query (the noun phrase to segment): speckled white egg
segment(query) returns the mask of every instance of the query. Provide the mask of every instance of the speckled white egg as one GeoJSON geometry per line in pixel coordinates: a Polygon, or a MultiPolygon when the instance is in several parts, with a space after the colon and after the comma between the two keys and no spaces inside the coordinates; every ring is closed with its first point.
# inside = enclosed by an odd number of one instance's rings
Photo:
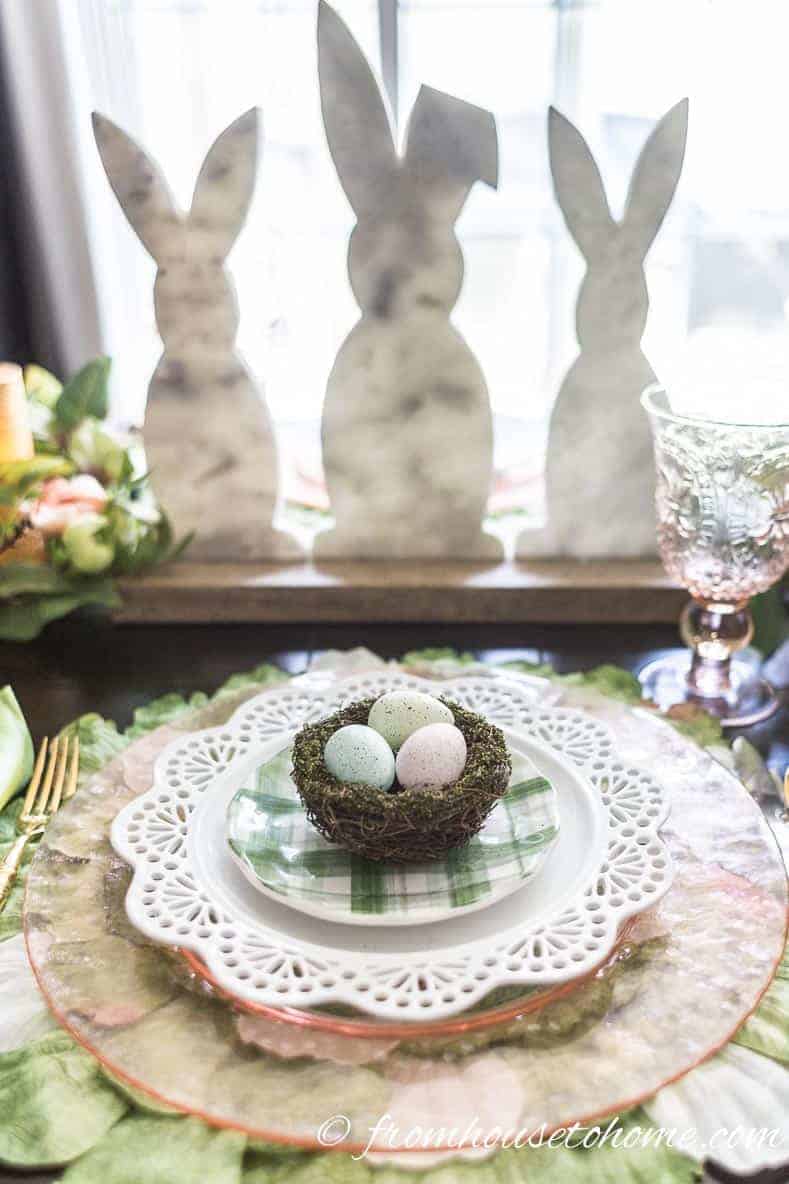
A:
{"type": "Polygon", "coordinates": [[[397,755],[396,770],[398,780],[403,788],[432,788],[444,786],[458,779],[464,770],[467,756],[466,740],[459,728],[447,723],[441,722],[427,725],[417,730],[404,742],[397,755]]]}
{"type": "Polygon", "coordinates": [[[329,772],[340,781],[352,783],[363,783],[387,790],[393,785],[395,774],[395,760],[393,752],[382,736],[376,730],[364,725],[351,724],[340,728],[330,736],[324,749],[324,762],[329,772]]]}
{"type": "Polygon", "coordinates": [[[454,724],[454,716],[446,705],[432,695],[412,690],[403,690],[386,693],[373,704],[368,717],[368,725],[382,735],[393,750],[397,751],[412,734],[422,727],[436,723],[454,724]]]}

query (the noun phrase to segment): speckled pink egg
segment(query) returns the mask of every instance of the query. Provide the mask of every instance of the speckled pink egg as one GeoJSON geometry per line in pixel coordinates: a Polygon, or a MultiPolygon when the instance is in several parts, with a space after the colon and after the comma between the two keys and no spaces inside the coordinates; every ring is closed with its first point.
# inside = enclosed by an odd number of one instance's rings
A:
{"type": "Polygon", "coordinates": [[[401,786],[406,789],[417,788],[435,788],[444,786],[458,779],[464,770],[467,754],[466,742],[462,733],[456,726],[446,723],[433,723],[419,728],[406,739],[399,751],[396,760],[396,775],[401,786]]]}

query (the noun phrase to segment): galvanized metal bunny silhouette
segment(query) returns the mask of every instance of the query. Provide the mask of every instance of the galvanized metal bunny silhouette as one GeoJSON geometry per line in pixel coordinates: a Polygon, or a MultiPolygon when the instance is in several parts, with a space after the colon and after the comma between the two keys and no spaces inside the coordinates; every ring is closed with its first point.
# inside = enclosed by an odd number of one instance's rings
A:
{"type": "Polygon", "coordinates": [[[242,226],[252,197],[257,167],[259,117],[253,108],[230,125],[212,145],[199,172],[189,212],[179,211],[155,162],[124,132],[104,116],[93,114],[95,139],[108,178],[127,219],[158,266],[154,292],[156,318],[164,349],[150,384],[144,427],[145,449],[154,487],[179,532],[196,531],[189,556],[211,560],[299,557],[300,549],[292,537],[271,527],[278,491],[277,453],[271,421],[260,393],[234,345],[239,320],[236,295],[224,262],[242,226]]]}
{"type": "Polygon", "coordinates": [[[656,378],[640,346],[647,319],[648,301],[643,262],[670,206],[681,172],[686,141],[688,105],[683,99],[662,118],[647,139],[632,176],[623,217],[618,223],[611,215],[599,170],[587,145],[573,124],[552,107],[549,114],[549,149],[555,193],[568,228],[588,264],[577,301],[576,326],[580,352],[563,381],[550,421],[546,480],[548,523],[544,532],[525,531],[518,541],[519,556],[564,555],[581,558],[646,556],[655,553],[654,466],[649,424],[639,402],[640,392],[656,378]]]}
{"type": "Polygon", "coordinates": [[[500,558],[501,545],[481,529],[492,473],[492,422],[486,384],[476,359],[449,319],[463,278],[463,259],[453,226],[473,184],[478,179],[497,185],[497,135],[491,113],[424,86],[413,105],[403,157],[396,150],[384,102],[366,59],[343,22],[328,4],[320,3],[318,23],[319,72],[323,116],[330,151],[357,222],[350,239],[348,262],[351,285],[363,314],[340,349],[329,379],[322,424],[323,458],[336,528],[316,538],[317,556],[500,558]]]}

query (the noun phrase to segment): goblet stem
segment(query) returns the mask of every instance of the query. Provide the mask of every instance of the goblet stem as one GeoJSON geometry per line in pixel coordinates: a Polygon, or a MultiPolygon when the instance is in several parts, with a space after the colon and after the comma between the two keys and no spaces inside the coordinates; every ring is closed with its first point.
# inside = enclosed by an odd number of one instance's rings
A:
{"type": "Polygon", "coordinates": [[[680,622],[680,631],[684,641],[692,650],[692,659],[687,681],[691,694],[700,698],[726,700],[732,692],[731,667],[731,656],[748,645],[753,635],[753,622],[747,600],[736,603],[723,603],[693,598],[683,611],[680,622]]]}

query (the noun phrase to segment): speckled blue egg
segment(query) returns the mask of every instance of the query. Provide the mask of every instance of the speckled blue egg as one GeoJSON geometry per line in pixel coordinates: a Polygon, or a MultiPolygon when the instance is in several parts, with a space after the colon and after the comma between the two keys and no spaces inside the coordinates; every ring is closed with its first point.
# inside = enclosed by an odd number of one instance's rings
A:
{"type": "Polygon", "coordinates": [[[393,750],[397,751],[409,737],[421,727],[436,723],[454,724],[454,717],[449,707],[432,695],[412,690],[402,690],[386,693],[373,704],[368,717],[368,725],[381,734],[393,750]]]}
{"type": "Polygon", "coordinates": [[[363,725],[351,724],[338,729],[328,740],[324,749],[324,763],[329,772],[340,781],[351,783],[363,783],[387,790],[392,786],[395,775],[395,756],[385,739],[373,728],[363,725]]]}

